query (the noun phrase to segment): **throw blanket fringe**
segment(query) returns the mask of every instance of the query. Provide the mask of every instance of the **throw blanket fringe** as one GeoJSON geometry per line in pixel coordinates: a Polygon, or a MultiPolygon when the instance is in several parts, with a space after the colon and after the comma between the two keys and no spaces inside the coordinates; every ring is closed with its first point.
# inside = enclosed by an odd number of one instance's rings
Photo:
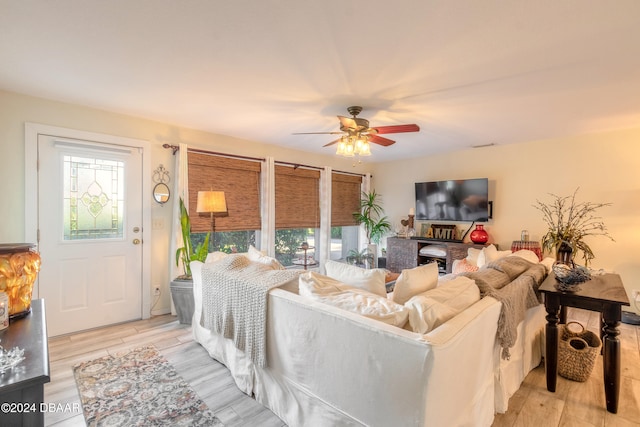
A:
{"type": "Polygon", "coordinates": [[[229,255],[218,262],[205,264],[202,270],[202,282],[203,310],[200,322],[202,326],[233,341],[235,346],[242,351],[256,364],[261,367],[266,367],[266,354],[265,347],[267,300],[268,293],[271,289],[282,285],[299,276],[300,271],[290,270],[275,270],[266,265],[251,261],[243,255],[229,255]]]}
{"type": "Polygon", "coordinates": [[[510,356],[509,349],[515,344],[517,337],[517,326],[524,318],[527,310],[540,304],[541,298],[538,292],[538,288],[546,276],[547,272],[545,267],[539,264],[534,264],[518,257],[507,257],[490,264],[484,269],[471,273],[462,274],[474,280],[479,288],[482,297],[491,296],[502,303],[501,311],[498,322],[497,338],[502,348],[502,358],[508,360],[510,356]]]}

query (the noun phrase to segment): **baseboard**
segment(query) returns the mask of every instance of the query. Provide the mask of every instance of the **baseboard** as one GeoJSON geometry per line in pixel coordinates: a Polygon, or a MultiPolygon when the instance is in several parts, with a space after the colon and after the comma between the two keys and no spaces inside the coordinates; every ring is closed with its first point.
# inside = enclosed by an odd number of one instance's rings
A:
{"type": "Polygon", "coordinates": [[[170,308],[159,308],[161,309],[151,310],[150,314],[153,316],[161,315],[170,314],[171,311],[170,308]]]}

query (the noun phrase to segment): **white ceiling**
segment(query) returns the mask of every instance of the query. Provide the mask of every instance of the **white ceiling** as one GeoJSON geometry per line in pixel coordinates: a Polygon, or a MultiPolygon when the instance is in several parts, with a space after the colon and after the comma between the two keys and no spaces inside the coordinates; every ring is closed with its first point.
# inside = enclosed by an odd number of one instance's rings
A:
{"type": "Polygon", "coordinates": [[[109,110],[216,133],[330,155],[334,149],[321,147],[335,138],[331,135],[290,135],[294,132],[338,131],[337,115],[346,115],[350,104],[365,107],[361,115],[376,126],[415,123],[422,127],[420,133],[384,135],[398,142],[387,149],[374,145],[372,161],[383,161],[489,144],[504,144],[640,126],[640,0],[416,0],[372,1],[328,0],[316,1],[294,0],[109,0],[0,0],[0,89],[109,110]]]}

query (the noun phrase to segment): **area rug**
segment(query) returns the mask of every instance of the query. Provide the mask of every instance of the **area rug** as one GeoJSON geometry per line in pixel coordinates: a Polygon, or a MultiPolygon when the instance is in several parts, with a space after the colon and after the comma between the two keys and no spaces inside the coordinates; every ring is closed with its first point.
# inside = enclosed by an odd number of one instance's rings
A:
{"type": "Polygon", "coordinates": [[[171,364],[152,346],[146,346],[75,365],[73,369],[82,404],[87,426],[210,426],[223,427],[219,420],[188,384],[177,373],[171,364]]]}

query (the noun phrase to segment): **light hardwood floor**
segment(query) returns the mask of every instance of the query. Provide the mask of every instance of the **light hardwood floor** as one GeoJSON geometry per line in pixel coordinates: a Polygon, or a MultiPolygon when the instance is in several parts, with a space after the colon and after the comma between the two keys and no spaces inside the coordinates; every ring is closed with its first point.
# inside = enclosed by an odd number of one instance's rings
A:
{"type": "MultiPolygon", "coordinates": [[[[45,386],[45,402],[79,407],[79,399],[71,367],[82,361],[94,359],[119,350],[152,343],[175,367],[178,372],[194,389],[226,426],[284,426],[283,422],[271,412],[238,390],[226,368],[211,358],[203,348],[192,340],[190,327],[178,323],[175,316],[164,315],[153,318],[50,339],[51,382],[45,386]]],[[[509,403],[509,412],[496,415],[493,427],[514,426],[586,426],[613,427],[640,426],[640,327],[621,324],[622,358],[620,401],[618,414],[608,413],[605,408],[601,356],[597,361],[590,379],[583,383],[575,382],[558,377],[557,391],[553,394],[547,391],[543,364],[531,372],[509,403]]],[[[45,413],[45,426],[85,426],[81,412],[71,411],[45,413]]],[[[597,330],[599,319],[597,313],[581,310],[569,309],[569,320],[577,320],[593,331],[597,330]]]]}

